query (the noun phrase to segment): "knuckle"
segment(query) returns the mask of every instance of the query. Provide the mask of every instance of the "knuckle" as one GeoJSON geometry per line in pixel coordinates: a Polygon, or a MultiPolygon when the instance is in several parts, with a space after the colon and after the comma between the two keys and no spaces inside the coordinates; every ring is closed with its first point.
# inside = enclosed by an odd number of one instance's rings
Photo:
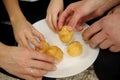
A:
{"type": "Polygon", "coordinates": [[[47,64],[43,62],[40,63],[41,68],[45,69],[47,64]]]}
{"type": "Polygon", "coordinates": [[[48,72],[45,70],[41,70],[38,75],[41,74],[42,76],[46,74],[48,72]]]}
{"type": "Polygon", "coordinates": [[[90,43],[94,45],[98,43],[97,42],[94,38],[91,38],[90,43]]]}
{"type": "Polygon", "coordinates": [[[87,29],[84,29],[82,33],[82,36],[84,40],[87,40],[87,34],[88,36],[87,31],[87,29]]]}
{"type": "Polygon", "coordinates": [[[103,11],[99,10],[98,9],[95,13],[95,16],[98,17],[102,15],[103,13],[103,11]]]}
{"type": "Polygon", "coordinates": [[[99,46],[101,49],[105,49],[107,48],[103,45],[99,45],[99,46]]]}
{"type": "Polygon", "coordinates": [[[90,40],[89,43],[92,48],[95,48],[97,46],[97,42],[93,40],[90,40]]]}

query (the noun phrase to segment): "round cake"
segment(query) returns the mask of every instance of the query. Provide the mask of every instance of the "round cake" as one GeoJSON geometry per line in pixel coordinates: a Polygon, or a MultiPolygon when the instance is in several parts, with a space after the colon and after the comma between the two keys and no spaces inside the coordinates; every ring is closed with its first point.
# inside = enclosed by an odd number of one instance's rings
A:
{"type": "Polygon", "coordinates": [[[67,26],[63,26],[61,30],[61,31],[58,32],[59,37],[62,42],[67,43],[72,40],[74,32],[72,29],[72,31],[68,31],[67,26]]]}
{"type": "Polygon", "coordinates": [[[78,41],[74,41],[70,43],[67,48],[67,51],[69,55],[74,57],[75,56],[79,56],[82,52],[82,46],[80,42],[78,41]]]}

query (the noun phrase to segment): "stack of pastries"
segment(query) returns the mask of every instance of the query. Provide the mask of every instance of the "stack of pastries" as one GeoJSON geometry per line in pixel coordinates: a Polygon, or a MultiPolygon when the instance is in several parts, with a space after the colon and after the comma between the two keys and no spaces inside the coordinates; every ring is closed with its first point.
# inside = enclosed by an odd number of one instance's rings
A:
{"type": "MultiPolygon", "coordinates": [[[[66,49],[66,50],[68,54],[69,55],[73,57],[78,56],[82,53],[82,46],[80,42],[78,41],[73,41],[72,39],[74,35],[74,31],[73,30],[71,31],[67,30],[67,26],[63,26],[61,30],[61,31],[58,32],[58,35],[60,39],[63,43],[68,43],[68,45],[66,49]]],[[[40,44],[43,48],[42,49],[35,47],[35,50],[39,52],[40,53],[44,53],[49,55],[57,59],[59,63],[61,60],[62,62],[63,56],[64,55],[62,50],[57,46],[53,46],[49,45],[50,44],[45,41],[40,41],[40,44]]]]}
{"type": "Polygon", "coordinates": [[[51,46],[45,41],[41,41],[40,44],[42,47],[42,49],[35,47],[36,48],[34,49],[40,53],[48,54],[49,55],[57,59],[58,63],[59,62],[63,59],[63,51],[57,46],[51,46]]]}

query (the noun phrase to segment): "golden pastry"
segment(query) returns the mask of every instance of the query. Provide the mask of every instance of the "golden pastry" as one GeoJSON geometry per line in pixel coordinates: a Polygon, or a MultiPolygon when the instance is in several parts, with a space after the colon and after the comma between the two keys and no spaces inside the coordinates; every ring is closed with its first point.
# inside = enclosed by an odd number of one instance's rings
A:
{"type": "Polygon", "coordinates": [[[58,32],[59,37],[62,42],[66,43],[72,40],[74,32],[72,29],[72,31],[68,31],[67,28],[67,26],[63,26],[63,29],[62,27],[61,31],[58,32]]]}
{"type": "Polygon", "coordinates": [[[42,49],[35,47],[35,50],[39,52],[40,53],[45,53],[49,46],[49,44],[45,41],[40,41],[40,45],[42,46],[42,49]]]}
{"type": "Polygon", "coordinates": [[[59,62],[63,59],[63,53],[61,49],[59,47],[55,46],[51,46],[47,49],[46,53],[51,56],[57,59],[58,63],[59,62]]]}
{"type": "Polygon", "coordinates": [[[79,41],[74,41],[70,43],[67,48],[67,51],[69,55],[74,57],[75,56],[79,56],[82,52],[82,46],[79,41]]]}

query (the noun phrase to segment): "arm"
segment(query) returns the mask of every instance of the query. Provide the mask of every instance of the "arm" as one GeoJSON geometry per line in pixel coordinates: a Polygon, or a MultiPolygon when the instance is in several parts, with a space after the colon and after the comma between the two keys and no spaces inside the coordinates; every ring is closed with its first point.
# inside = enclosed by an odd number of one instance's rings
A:
{"type": "Polygon", "coordinates": [[[10,46],[4,45],[4,44],[0,42],[0,68],[1,68],[8,72],[9,73],[21,78],[28,80],[42,80],[42,76],[46,74],[49,71],[54,71],[56,69],[55,64],[55,59],[49,56],[44,54],[40,54],[35,51],[31,50],[26,49],[28,48],[20,47],[10,46]],[[31,71],[32,69],[32,73],[31,71]]]}
{"type": "Polygon", "coordinates": [[[23,18],[23,20],[26,19],[23,14],[19,6],[18,0],[3,0],[5,6],[8,12],[10,18],[10,22],[11,20],[12,22],[16,20],[15,19],[17,19],[22,20],[23,18]],[[16,17],[17,17],[18,18],[16,18],[16,17]]]}
{"type": "Polygon", "coordinates": [[[36,36],[39,40],[44,40],[44,39],[43,35],[34,28],[33,27],[26,19],[19,6],[18,0],[3,0],[4,3],[9,15],[10,19],[13,29],[16,40],[19,44],[20,45],[28,48],[31,49],[28,42],[30,42],[36,46],[40,48],[41,48],[40,44],[38,43],[40,42],[35,39],[36,36]]]}

